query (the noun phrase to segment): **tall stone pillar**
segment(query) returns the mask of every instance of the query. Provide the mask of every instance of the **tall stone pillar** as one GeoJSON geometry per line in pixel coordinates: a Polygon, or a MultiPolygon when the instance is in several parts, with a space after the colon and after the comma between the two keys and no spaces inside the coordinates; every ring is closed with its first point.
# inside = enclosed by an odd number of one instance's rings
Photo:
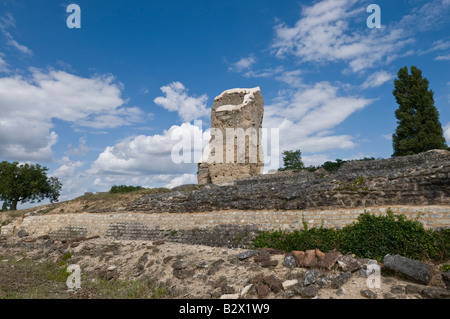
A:
{"type": "Polygon", "coordinates": [[[251,89],[233,89],[225,91],[215,98],[211,114],[211,139],[203,155],[202,161],[199,165],[198,174],[198,184],[204,184],[211,183],[216,184],[227,183],[244,177],[262,174],[264,165],[264,161],[263,150],[261,145],[262,133],[261,131],[264,111],[264,101],[259,87],[251,89]]]}

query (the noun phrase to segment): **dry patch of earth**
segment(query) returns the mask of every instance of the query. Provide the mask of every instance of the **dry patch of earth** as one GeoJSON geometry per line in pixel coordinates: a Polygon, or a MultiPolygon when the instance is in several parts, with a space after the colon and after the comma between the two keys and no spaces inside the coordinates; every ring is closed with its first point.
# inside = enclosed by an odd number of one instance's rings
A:
{"type": "Polygon", "coordinates": [[[435,274],[429,286],[420,285],[407,280],[382,271],[379,288],[368,287],[367,278],[358,271],[351,272],[338,288],[332,283],[344,272],[336,266],[329,270],[308,268],[294,267],[286,267],[284,263],[285,255],[281,252],[275,252],[270,255],[270,261],[260,262],[254,257],[240,260],[237,255],[247,251],[243,249],[233,249],[157,241],[138,241],[116,240],[109,238],[81,238],[70,241],[56,241],[46,236],[35,238],[11,236],[0,238],[0,298],[138,298],[212,299],[225,298],[255,299],[261,297],[261,293],[266,293],[264,299],[295,299],[299,298],[338,299],[394,298],[401,299],[448,298],[449,294],[440,276],[439,265],[434,265],[435,274]],[[67,265],[77,264],[81,270],[81,288],[75,292],[69,292],[65,282],[69,273],[65,272],[67,265]],[[269,291],[263,292],[263,286],[270,287],[269,291]]]}

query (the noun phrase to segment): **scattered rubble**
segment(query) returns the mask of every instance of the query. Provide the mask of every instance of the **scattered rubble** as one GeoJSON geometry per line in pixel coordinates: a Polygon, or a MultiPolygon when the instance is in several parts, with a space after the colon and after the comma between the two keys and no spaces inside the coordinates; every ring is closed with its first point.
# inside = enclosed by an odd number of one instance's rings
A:
{"type": "MultiPolygon", "coordinates": [[[[449,273],[427,277],[427,286],[401,277],[394,276],[390,273],[381,276],[379,287],[369,285],[369,279],[372,273],[368,273],[368,266],[376,264],[374,260],[357,258],[352,255],[342,255],[336,250],[324,253],[317,249],[303,252],[298,251],[288,252],[267,248],[251,250],[225,248],[156,241],[113,240],[105,238],[82,238],[65,242],[52,239],[47,236],[36,238],[12,236],[14,237],[0,237],[1,261],[15,259],[18,263],[25,259],[40,263],[48,260],[55,261],[65,260],[69,264],[78,264],[84,274],[111,281],[130,280],[152,280],[167,290],[166,298],[182,298],[253,299],[257,298],[286,299],[290,298],[349,299],[399,299],[450,298],[450,292],[445,285],[449,273]]],[[[395,256],[396,269],[402,269],[409,265],[420,265],[420,263],[395,256]]],[[[14,276],[14,272],[0,267],[0,296],[2,279],[14,276]]],[[[393,266],[390,257],[386,256],[387,265],[380,264],[382,270],[393,266]]],[[[438,273],[439,265],[426,266],[418,269],[432,269],[434,274],[438,273]]]]}
{"type": "Polygon", "coordinates": [[[421,284],[427,285],[431,282],[433,270],[431,265],[411,259],[398,255],[386,255],[383,261],[386,268],[391,270],[396,271],[402,274],[421,284]]]}

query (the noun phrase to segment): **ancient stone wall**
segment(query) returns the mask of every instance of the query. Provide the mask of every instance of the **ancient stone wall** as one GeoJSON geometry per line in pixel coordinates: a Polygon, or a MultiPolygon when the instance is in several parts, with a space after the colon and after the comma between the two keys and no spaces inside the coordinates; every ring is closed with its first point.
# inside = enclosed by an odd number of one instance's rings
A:
{"type": "Polygon", "coordinates": [[[244,178],[226,186],[209,185],[202,189],[190,192],[175,192],[163,194],[146,195],[129,206],[130,211],[184,213],[227,210],[278,210],[343,209],[398,205],[450,205],[450,151],[431,151],[417,155],[370,161],[357,161],[344,164],[338,172],[328,173],[302,171],[298,173],[282,172],[244,178]]]}
{"type": "Polygon", "coordinates": [[[216,184],[227,183],[244,177],[258,175],[262,173],[264,165],[263,158],[263,152],[260,141],[264,108],[264,102],[261,94],[260,87],[251,89],[236,89],[228,90],[215,98],[211,113],[211,140],[206,148],[204,157],[198,168],[198,184],[207,184],[211,183],[216,184]]]}
{"type": "MultiPolygon", "coordinates": [[[[309,227],[316,227],[341,228],[356,221],[358,216],[366,211],[376,215],[385,214],[387,207],[373,207],[365,209],[340,210],[278,211],[228,211],[184,214],[180,213],[164,214],[124,213],[98,214],[93,213],[32,216],[26,217],[20,225],[9,225],[1,227],[1,234],[6,235],[16,234],[19,230],[23,229],[31,236],[35,237],[48,234],[55,239],[65,239],[84,236],[93,236],[97,235],[121,239],[140,240],[153,240],[162,239],[170,241],[217,246],[224,246],[243,247],[248,246],[259,231],[270,230],[285,230],[290,231],[303,229],[303,222],[307,223],[309,227]]],[[[396,214],[403,214],[410,219],[417,219],[427,228],[433,229],[450,227],[450,205],[446,206],[395,206],[390,209],[396,214]]]]}

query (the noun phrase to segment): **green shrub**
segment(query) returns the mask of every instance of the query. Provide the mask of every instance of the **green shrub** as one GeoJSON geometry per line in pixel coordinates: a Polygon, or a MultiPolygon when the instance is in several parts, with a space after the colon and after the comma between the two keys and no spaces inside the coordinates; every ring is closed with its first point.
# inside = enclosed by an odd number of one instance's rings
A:
{"type": "Polygon", "coordinates": [[[414,259],[432,259],[437,260],[443,258],[443,253],[440,249],[439,239],[442,238],[440,234],[431,230],[424,229],[423,225],[416,220],[407,220],[404,215],[394,215],[390,209],[385,216],[375,216],[371,214],[365,213],[358,217],[358,222],[344,228],[345,240],[342,249],[344,253],[350,252],[362,257],[380,260],[387,254],[399,254],[414,259]]]}
{"type": "Polygon", "coordinates": [[[119,186],[116,185],[112,186],[109,192],[109,193],[114,194],[119,194],[128,193],[140,190],[143,190],[144,188],[140,186],[131,186],[121,185],[119,186]]]}
{"type": "Polygon", "coordinates": [[[285,232],[281,231],[265,232],[260,233],[253,241],[254,247],[270,247],[287,251],[298,250],[319,249],[325,252],[335,249],[339,250],[342,254],[352,253],[361,258],[371,258],[381,261],[386,254],[399,254],[414,259],[422,260],[426,259],[437,260],[444,260],[450,258],[450,229],[435,231],[425,229],[421,223],[416,220],[407,220],[404,215],[394,215],[390,209],[385,216],[377,216],[367,213],[360,215],[358,221],[341,229],[307,228],[303,231],[285,232]]]}

